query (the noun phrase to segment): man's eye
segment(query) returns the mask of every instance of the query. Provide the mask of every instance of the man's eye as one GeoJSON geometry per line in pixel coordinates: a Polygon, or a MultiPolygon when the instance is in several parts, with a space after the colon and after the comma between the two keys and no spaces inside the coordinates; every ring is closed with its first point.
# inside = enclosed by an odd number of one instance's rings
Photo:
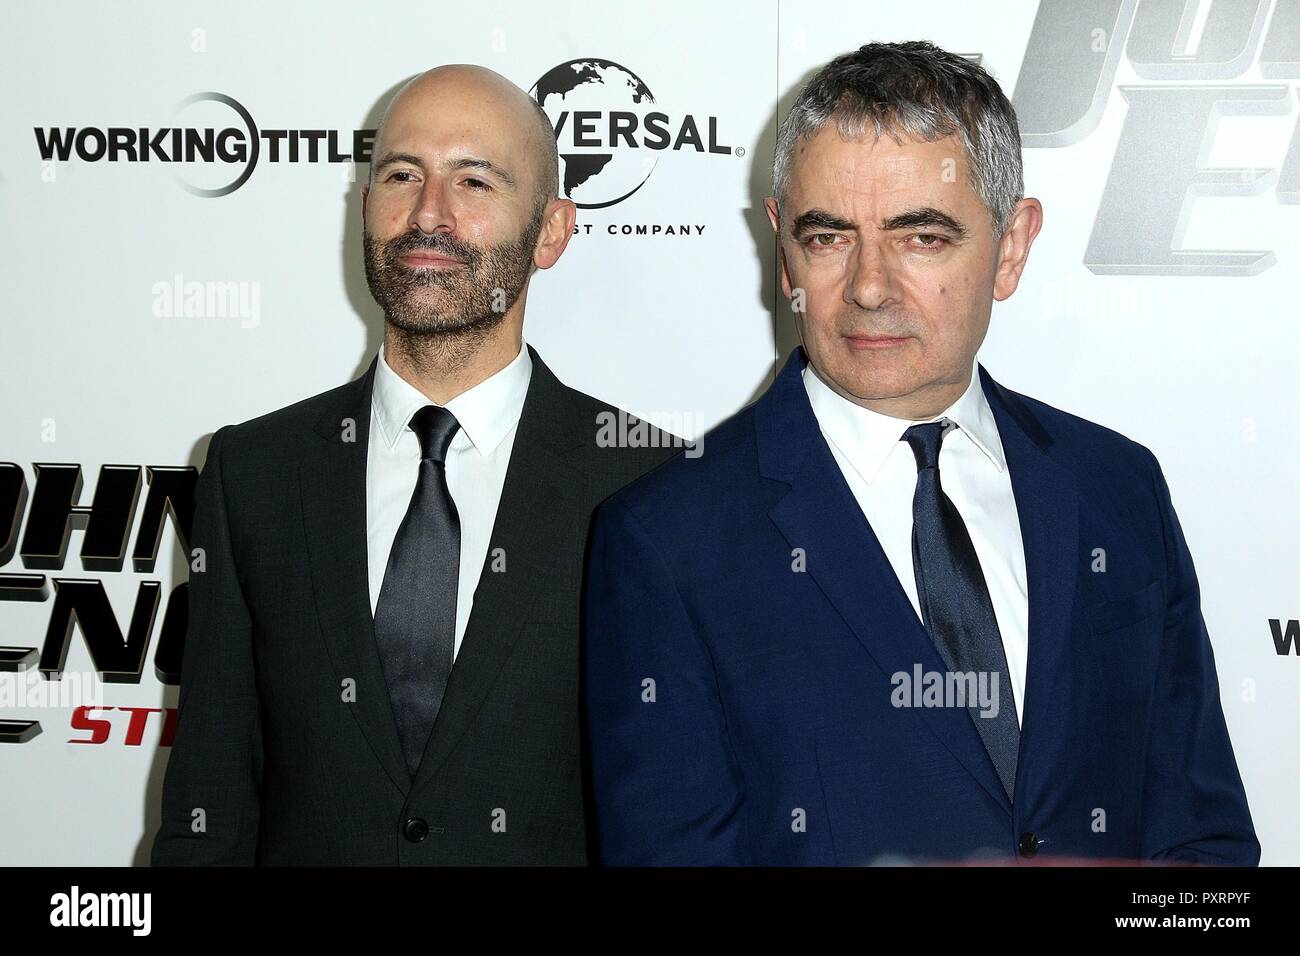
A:
{"type": "MultiPolygon", "coordinates": [[[[404,170],[396,170],[387,178],[392,181],[395,177],[404,176],[410,176],[414,175],[410,171],[404,170]]],[[[398,179],[397,182],[405,182],[410,181],[405,179],[398,179]]]]}
{"type": "Polygon", "coordinates": [[[465,180],[466,185],[476,191],[486,191],[492,188],[489,184],[479,179],[472,178],[465,180]]]}
{"type": "Polygon", "coordinates": [[[834,245],[838,235],[833,233],[824,233],[820,234],[814,234],[806,238],[803,242],[807,245],[823,247],[828,247],[834,245]]]}
{"type": "Polygon", "coordinates": [[[937,248],[941,247],[947,243],[947,238],[936,234],[918,234],[912,238],[915,238],[923,248],[937,248]]]}

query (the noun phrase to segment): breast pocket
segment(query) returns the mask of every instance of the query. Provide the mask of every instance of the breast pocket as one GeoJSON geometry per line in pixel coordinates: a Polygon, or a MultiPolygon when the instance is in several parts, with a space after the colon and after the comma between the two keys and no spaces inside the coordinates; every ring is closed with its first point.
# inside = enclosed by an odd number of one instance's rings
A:
{"type": "Polygon", "coordinates": [[[1082,615],[1086,628],[1093,633],[1103,633],[1126,627],[1155,614],[1163,605],[1163,592],[1159,581],[1155,581],[1140,589],[1118,597],[1083,607],[1082,615]]]}

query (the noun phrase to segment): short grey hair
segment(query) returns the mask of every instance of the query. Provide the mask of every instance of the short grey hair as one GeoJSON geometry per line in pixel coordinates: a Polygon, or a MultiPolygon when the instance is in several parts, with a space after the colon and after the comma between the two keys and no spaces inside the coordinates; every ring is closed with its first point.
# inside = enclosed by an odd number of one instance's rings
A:
{"type": "Polygon", "coordinates": [[[1023,172],[1020,137],[1014,109],[996,81],[978,64],[922,40],[899,43],[871,43],[831,60],[803,87],[778,132],[773,180],[775,198],[783,208],[794,154],[800,142],[814,135],[833,116],[840,136],[852,139],[864,135],[869,123],[877,136],[887,133],[897,141],[903,136],[927,143],[955,133],[964,145],[973,188],[991,215],[995,234],[1000,237],[1008,226],[1012,211],[1023,195],[1023,172]]]}

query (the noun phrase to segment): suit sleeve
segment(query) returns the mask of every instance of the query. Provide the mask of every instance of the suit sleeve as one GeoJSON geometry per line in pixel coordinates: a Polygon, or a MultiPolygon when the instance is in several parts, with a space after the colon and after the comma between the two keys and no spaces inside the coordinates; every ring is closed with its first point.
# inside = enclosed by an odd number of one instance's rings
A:
{"type": "Polygon", "coordinates": [[[1260,851],[1221,706],[1219,685],[1210,641],[1200,607],[1200,591],[1194,567],[1161,467],[1152,455],[1153,477],[1162,520],[1167,564],[1167,598],[1163,642],[1154,688],[1155,695],[1144,783],[1142,850],[1146,858],[1216,865],[1257,865],[1260,851]]]}
{"type": "Polygon", "coordinates": [[[161,824],[152,849],[151,865],[254,865],[258,831],[262,749],[260,719],[251,638],[251,617],[236,576],[222,476],[223,441],[230,434],[228,425],[214,435],[196,489],[196,505],[191,549],[203,549],[204,570],[191,570],[189,585],[189,617],[183,656],[176,731],[164,781],[161,824]]]}
{"type": "Polygon", "coordinates": [[[608,865],[727,865],[747,863],[743,830],[743,780],[731,744],[711,655],[691,621],[667,565],[639,522],[627,509],[611,501],[597,512],[589,561],[586,597],[586,697],[595,816],[601,860],[608,865]]]}

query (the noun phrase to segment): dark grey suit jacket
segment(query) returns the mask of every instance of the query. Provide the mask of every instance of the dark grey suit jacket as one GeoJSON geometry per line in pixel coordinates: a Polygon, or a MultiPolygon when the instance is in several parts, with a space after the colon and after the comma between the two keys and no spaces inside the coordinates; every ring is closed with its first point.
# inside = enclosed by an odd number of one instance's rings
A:
{"type": "Polygon", "coordinates": [[[598,413],[618,411],[560,383],[530,346],[533,367],[483,572],[437,721],[414,782],[405,767],[375,640],[369,601],[365,488],[374,361],[362,378],[260,418],[216,431],[198,485],[192,546],[204,551],[205,571],[192,573],[177,730],[164,783],[161,824],[152,851],[152,864],[304,864],[308,865],[581,864],[588,862],[587,799],[581,754],[579,628],[582,570],[592,512],[603,499],[671,454],[672,449],[597,447],[598,413]],[[494,554],[505,559],[505,571],[493,570],[494,554]]]}

